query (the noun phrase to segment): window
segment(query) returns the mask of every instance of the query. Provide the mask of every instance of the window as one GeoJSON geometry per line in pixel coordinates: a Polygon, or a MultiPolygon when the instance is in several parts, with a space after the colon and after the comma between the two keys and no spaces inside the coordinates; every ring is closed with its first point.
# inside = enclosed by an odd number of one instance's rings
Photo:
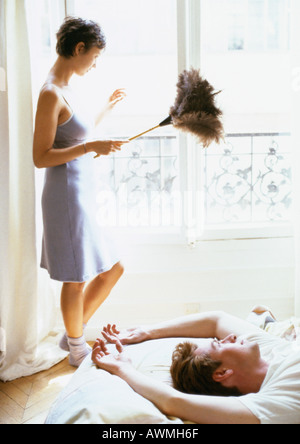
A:
{"type": "Polygon", "coordinates": [[[42,20],[33,20],[29,29],[36,48],[33,73],[36,78],[35,85],[41,85],[55,53],[55,33],[66,13],[94,19],[100,23],[107,37],[108,44],[97,70],[89,73],[84,82],[86,97],[99,108],[114,90],[121,87],[127,90],[127,98],[100,126],[94,137],[130,137],[154,126],[166,118],[175,96],[178,71],[190,66],[201,67],[202,74],[222,93],[217,97],[224,112],[224,123],[227,136],[224,144],[203,151],[191,137],[180,134],[171,127],[159,129],[132,143],[117,156],[95,160],[95,171],[98,178],[98,224],[115,226],[130,233],[146,232],[148,237],[157,232],[166,239],[168,235],[184,236],[194,240],[198,238],[224,238],[232,229],[237,237],[276,236],[289,233],[292,203],[291,153],[290,36],[290,0],[134,0],[127,2],[121,0],[40,0],[26,0],[42,20]]]}
{"type": "Polygon", "coordinates": [[[292,160],[291,124],[290,61],[290,0],[203,0],[201,18],[201,41],[202,69],[207,77],[223,91],[219,97],[220,105],[224,112],[225,129],[227,134],[225,144],[218,146],[213,146],[205,152],[202,174],[204,175],[203,186],[205,190],[205,229],[210,230],[233,229],[243,231],[249,235],[248,227],[255,233],[254,227],[260,228],[260,236],[275,235],[277,228],[282,234],[291,221],[292,201],[292,160]]]}
{"type": "MultiPolygon", "coordinates": [[[[68,13],[90,18],[100,23],[107,38],[107,47],[96,71],[87,78],[87,86],[88,94],[94,94],[99,88],[99,103],[103,102],[108,94],[121,87],[126,89],[127,99],[115,110],[113,115],[101,124],[96,134],[100,137],[132,137],[155,126],[167,117],[175,95],[178,75],[177,28],[177,9],[175,0],[156,0],[146,1],[134,0],[127,2],[120,0],[75,0],[68,3],[68,13]]],[[[180,186],[178,133],[171,127],[165,127],[131,143],[119,154],[106,159],[102,158],[95,162],[96,172],[99,178],[98,213],[99,224],[121,227],[139,228],[148,227],[154,230],[180,232],[181,224],[177,199],[180,186]]]]}
{"type": "Polygon", "coordinates": [[[231,51],[264,52],[273,51],[286,51],[290,45],[289,33],[290,17],[290,0],[214,0],[210,3],[206,0],[202,0],[202,11],[205,11],[206,22],[205,27],[205,34],[210,51],[218,52],[231,51]],[[209,26],[214,23],[218,26],[209,26]]]}

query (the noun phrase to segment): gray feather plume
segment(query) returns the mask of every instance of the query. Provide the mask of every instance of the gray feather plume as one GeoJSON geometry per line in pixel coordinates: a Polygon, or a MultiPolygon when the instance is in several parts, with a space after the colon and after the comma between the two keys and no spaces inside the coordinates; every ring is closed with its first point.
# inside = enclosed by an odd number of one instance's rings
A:
{"type": "Polygon", "coordinates": [[[215,98],[218,93],[214,89],[207,80],[203,79],[200,75],[200,71],[192,68],[190,71],[185,70],[179,77],[177,88],[177,97],[174,106],[171,107],[170,114],[174,127],[180,130],[191,133],[197,137],[200,143],[206,148],[213,142],[219,143],[224,137],[224,128],[221,120],[222,112],[216,105],[215,98]]]}

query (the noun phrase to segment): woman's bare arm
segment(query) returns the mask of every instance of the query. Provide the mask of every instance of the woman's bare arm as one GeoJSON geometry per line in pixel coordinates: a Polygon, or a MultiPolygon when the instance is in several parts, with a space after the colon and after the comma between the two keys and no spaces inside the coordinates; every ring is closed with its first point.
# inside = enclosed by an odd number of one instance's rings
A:
{"type": "Polygon", "coordinates": [[[66,148],[57,149],[53,148],[55,138],[60,114],[62,110],[62,103],[56,89],[49,86],[41,92],[38,103],[36,116],[34,137],[33,150],[33,157],[34,163],[37,168],[46,168],[61,165],[67,163],[84,155],[88,152],[94,152],[101,155],[107,155],[120,150],[121,146],[128,141],[93,141],[66,148]]]}
{"type": "Polygon", "coordinates": [[[85,154],[84,147],[83,145],[58,150],[53,148],[59,117],[62,110],[62,104],[59,96],[55,88],[48,86],[41,91],[37,107],[35,126],[33,149],[33,157],[34,163],[37,168],[44,168],[61,165],[77,158],[85,154]]]}
{"type": "Polygon", "coordinates": [[[110,96],[106,105],[103,110],[100,111],[95,120],[95,126],[98,126],[107,114],[109,114],[117,104],[123,100],[126,96],[125,90],[123,89],[118,89],[110,96]]]}

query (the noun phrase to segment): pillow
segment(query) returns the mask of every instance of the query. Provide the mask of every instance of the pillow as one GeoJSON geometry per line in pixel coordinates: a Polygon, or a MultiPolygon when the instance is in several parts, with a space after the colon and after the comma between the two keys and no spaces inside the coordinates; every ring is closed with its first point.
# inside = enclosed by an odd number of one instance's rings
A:
{"type": "MultiPolygon", "coordinates": [[[[138,394],[123,380],[97,368],[92,362],[89,355],[73,376],[69,384],[61,393],[49,413],[45,424],[184,424],[180,419],[167,417],[153,404],[138,394]]],[[[126,354],[132,361],[134,366],[143,373],[167,383],[171,381],[169,369],[171,364],[172,354],[176,345],[183,340],[173,338],[151,341],[126,347],[126,354]]],[[[110,346],[114,350],[114,346],[110,346]]]]}

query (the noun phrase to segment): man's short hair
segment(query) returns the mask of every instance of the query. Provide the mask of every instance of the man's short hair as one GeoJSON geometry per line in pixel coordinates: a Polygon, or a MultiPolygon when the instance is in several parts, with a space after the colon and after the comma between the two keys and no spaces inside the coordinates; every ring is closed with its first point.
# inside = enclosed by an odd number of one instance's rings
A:
{"type": "Polygon", "coordinates": [[[173,353],[171,369],[170,368],[174,388],[185,393],[212,396],[231,396],[238,397],[242,395],[236,387],[230,388],[224,387],[221,383],[214,381],[213,376],[214,372],[222,365],[222,362],[214,361],[208,354],[198,355],[194,355],[198,347],[196,344],[186,342],[178,345],[173,353]]]}

